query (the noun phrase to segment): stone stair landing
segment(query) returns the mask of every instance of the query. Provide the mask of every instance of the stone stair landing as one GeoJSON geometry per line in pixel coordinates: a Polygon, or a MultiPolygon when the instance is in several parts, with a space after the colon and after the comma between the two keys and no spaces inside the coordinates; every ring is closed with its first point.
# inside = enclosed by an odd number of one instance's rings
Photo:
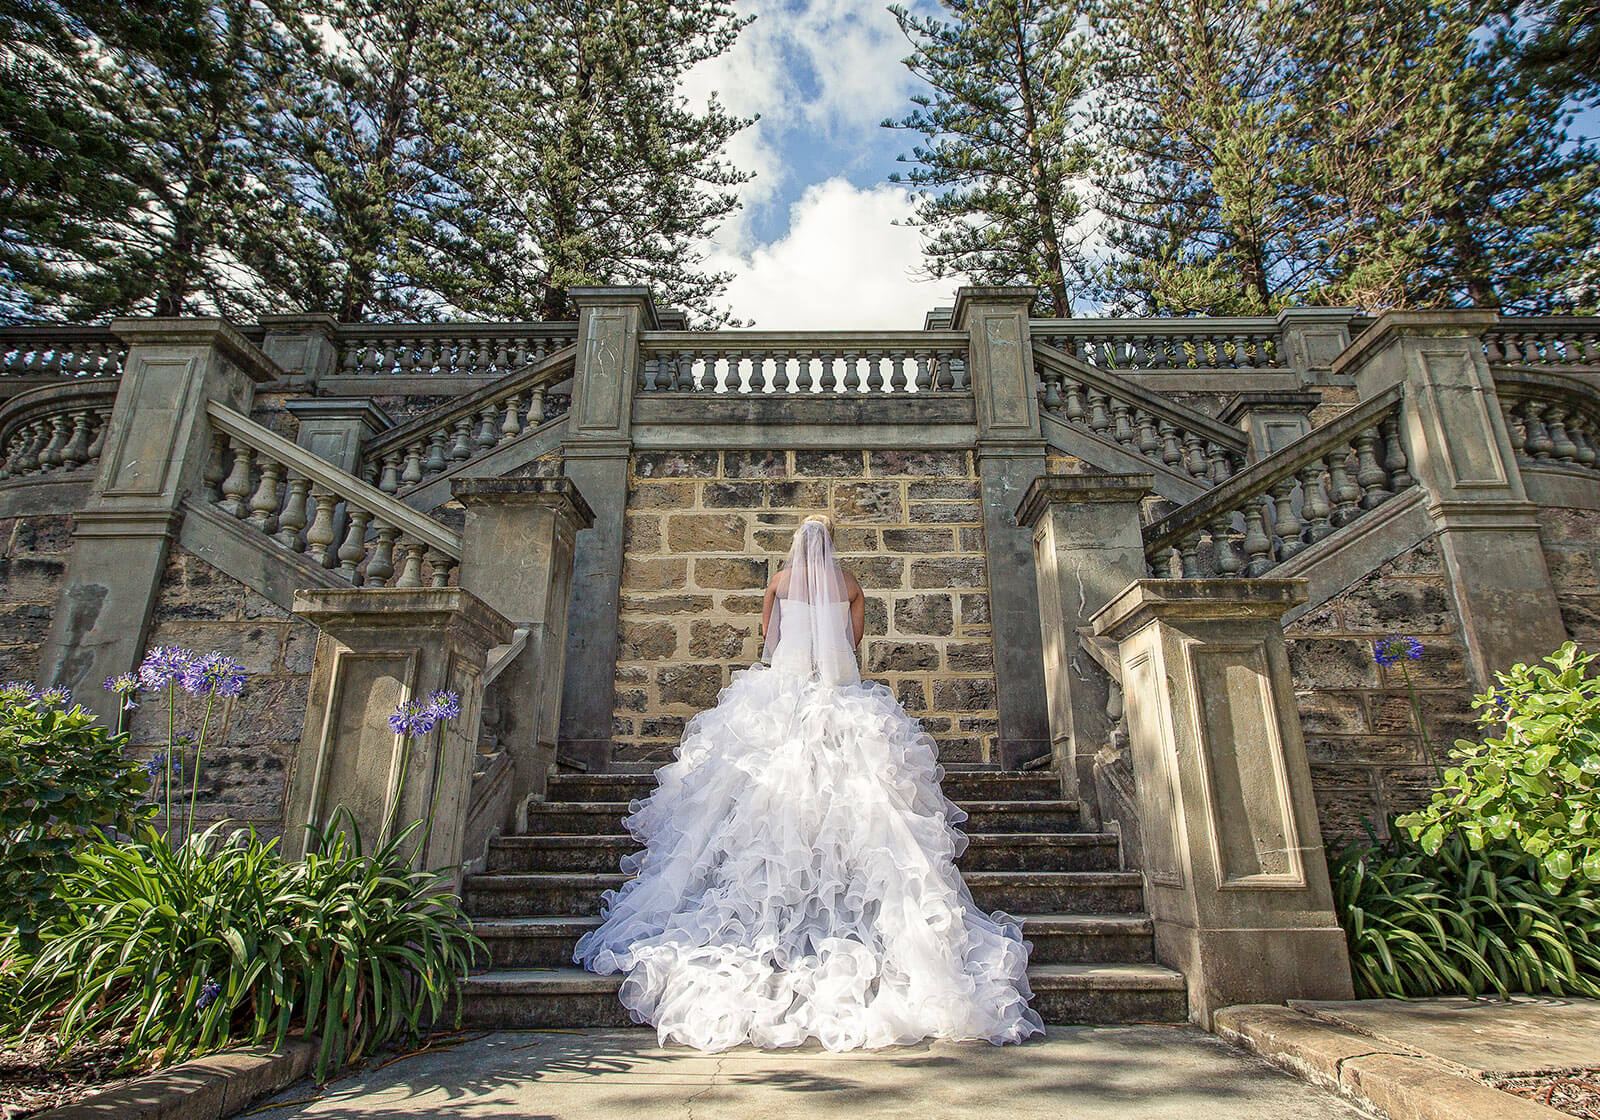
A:
{"type": "MultiPolygon", "coordinates": [[[[958,864],[978,906],[1016,916],[1033,946],[1029,975],[1036,1008],[1048,1023],[1177,1022],[1187,1017],[1183,976],[1154,962],[1151,922],[1144,912],[1141,875],[1121,869],[1116,836],[1082,830],[1077,803],[1061,800],[1059,776],[1046,772],[1026,773],[950,767],[944,780],[945,793],[970,815],[963,827],[970,841],[958,864]]],[[[638,846],[620,825],[631,800],[647,796],[654,784],[650,767],[638,763],[627,771],[552,775],[545,801],[530,804],[528,833],[493,840],[485,872],[466,877],[464,903],[489,953],[463,990],[464,1021],[479,1027],[568,1027],[630,1025],[632,1019],[616,998],[621,976],[595,976],[572,964],[572,950],[579,937],[600,923],[600,892],[622,885],[619,860],[638,846]]]]}

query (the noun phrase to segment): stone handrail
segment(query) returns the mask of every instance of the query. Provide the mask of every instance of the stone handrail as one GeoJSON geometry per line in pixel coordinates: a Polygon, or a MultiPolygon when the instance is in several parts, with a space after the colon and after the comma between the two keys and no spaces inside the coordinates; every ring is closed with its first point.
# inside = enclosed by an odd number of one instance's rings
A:
{"type": "Polygon", "coordinates": [[[15,326],[0,327],[0,374],[15,377],[53,377],[88,378],[119,375],[127,347],[107,326],[57,325],[15,326]]]}
{"type": "Polygon", "coordinates": [[[501,378],[576,343],[576,321],[551,322],[499,323],[383,324],[374,325],[342,324],[337,328],[338,350],[337,376],[383,378],[423,376],[501,378]]]}
{"type": "Polygon", "coordinates": [[[1030,320],[1030,333],[1033,340],[1062,350],[1085,364],[1108,371],[1228,371],[1287,368],[1280,341],[1280,327],[1276,319],[1265,317],[1213,318],[1191,317],[1167,319],[1084,318],[1030,320]]]}
{"type": "Polygon", "coordinates": [[[431,478],[567,413],[571,395],[550,395],[549,388],[573,377],[577,347],[568,346],[539,360],[520,372],[434,409],[367,441],[362,448],[363,471],[385,494],[394,494],[431,478]]]}
{"type": "Polygon", "coordinates": [[[1486,359],[1493,365],[1557,366],[1600,365],[1600,317],[1584,316],[1537,316],[1505,318],[1484,333],[1483,343],[1486,359]]]}
{"type": "Polygon", "coordinates": [[[1087,364],[1051,345],[1035,344],[1034,353],[1041,407],[1071,424],[1081,426],[1169,468],[1185,473],[1207,487],[1226,480],[1242,467],[1248,456],[1248,440],[1242,432],[1087,364]]]}
{"type": "Polygon", "coordinates": [[[970,392],[967,365],[969,339],[965,332],[945,331],[816,332],[818,331],[654,331],[641,334],[642,364],[638,389],[642,392],[689,391],[749,394],[774,393],[894,394],[937,391],[970,392]]]}
{"type": "Polygon", "coordinates": [[[212,455],[206,474],[207,499],[219,510],[255,530],[263,540],[302,555],[355,586],[422,587],[425,560],[432,587],[447,587],[461,559],[461,538],[445,526],[331,465],[325,460],[219,403],[207,406],[213,434],[212,455]]]}
{"type": "Polygon", "coordinates": [[[1398,385],[1359,405],[1279,451],[1260,460],[1197,499],[1144,528],[1146,563],[1157,578],[1257,577],[1362,516],[1414,484],[1398,428],[1404,390],[1398,385]],[[1209,555],[1202,557],[1202,537],[1208,542],[1209,555]]]}
{"type": "Polygon", "coordinates": [[[95,377],[89,380],[42,386],[11,398],[0,410],[0,481],[55,471],[72,471],[97,465],[120,382],[118,377],[95,377]]]}
{"type": "Polygon", "coordinates": [[[1501,369],[1495,372],[1495,387],[1506,422],[1511,443],[1519,459],[1532,463],[1555,463],[1595,470],[1599,456],[1593,439],[1600,438],[1600,392],[1586,383],[1565,375],[1541,371],[1501,369]]]}

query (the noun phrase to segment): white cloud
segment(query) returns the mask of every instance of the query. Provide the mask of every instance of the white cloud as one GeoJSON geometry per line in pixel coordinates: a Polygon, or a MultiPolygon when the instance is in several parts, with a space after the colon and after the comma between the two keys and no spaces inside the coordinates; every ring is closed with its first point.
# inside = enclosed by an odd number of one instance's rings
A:
{"type": "Polygon", "coordinates": [[[712,247],[705,266],[735,273],[725,299],[735,316],[767,329],[921,329],[924,314],[935,306],[950,304],[962,280],[925,281],[914,275],[923,263],[920,234],[914,229],[891,224],[912,214],[912,200],[906,189],[886,183],[863,189],[837,177],[809,186],[790,209],[788,233],[776,241],[744,250],[712,247]]]}

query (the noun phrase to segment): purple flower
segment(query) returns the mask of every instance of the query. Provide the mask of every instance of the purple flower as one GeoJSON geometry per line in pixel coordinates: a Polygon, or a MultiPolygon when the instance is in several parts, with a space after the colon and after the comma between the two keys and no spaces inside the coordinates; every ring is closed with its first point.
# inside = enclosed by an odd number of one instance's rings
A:
{"type": "Polygon", "coordinates": [[[66,707],[71,701],[71,691],[65,688],[56,687],[45,690],[39,694],[40,701],[47,706],[53,706],[66,707]]]}
{"type": "Polygon", "coordinates": [[[439,720],[451,720],[459,717],[461,713],[460,700],[458,695],[452,692],[442,690],[431,693],[427,702],[428,706],[439,720]]]}
{"type": "Polygon", "coordinates": [[[0,684],[0,701],[22,702],[32,700],[38,697],[39,693],[35,685],[28,682],[11,681],[0,684]]]}
{"type": "Polygon", "coordinates": [[[130,694],[138,689],[138,678],[134,673],[130,672],[107,679],[105,683],[106,690],[122,694],[130,694]]]}
{"type": "Polygon", "coordinates": [[[197,659],[193,651],[168,647],[155,647],[148,651],[137,672],[140,686],[147,689],[157,689],[165,687],[182,677],[188,667],[197,659]]]}
{"type": "Polygon", "coordinates": [[[1415,637],[1399,635],[1390,635],[1374,643],[1374,658],[1378,665],[1387,667],[1403,660],[1419,660],[1423,653],[1423,646],[1415,637]]]}
{"type": "Polygon", "coordinates": [[[198,995],[196,1003],[197,1009],[204,1010],[214,1002],[221,991],[221,984],[214,979],[208,978],[203,984],[198,995]]]}
{"type": "Polygon", "coordinates": [[[395,712],[389,717],[389,724],[398,735],[424,735],[430,732],[441,722],[458,718],[461,710],[459,696],[452,692],[442,690],[433,692],[426,700],[409,700],[398,705],[395,712]]]}
{"type": "Polygon", "coordinates": [[[247,678],[242,666],[221,653],[213,652],[201,657],[195,658],[184,666],[179,682],[183,689],[193,695],[202,695],[210,693],[226,697],[239,695],[247,678]]]}

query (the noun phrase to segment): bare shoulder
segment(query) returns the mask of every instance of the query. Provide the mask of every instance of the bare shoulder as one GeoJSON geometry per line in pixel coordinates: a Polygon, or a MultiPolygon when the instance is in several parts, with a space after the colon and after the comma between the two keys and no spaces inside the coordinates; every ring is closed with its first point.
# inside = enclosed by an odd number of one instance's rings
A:
{"type": "Polygon", "coordinates": [[[844,578],[848,597],[853,600],[863,595],[862,588],[854,574],[841,566],[841,572],[844,578]]]}

